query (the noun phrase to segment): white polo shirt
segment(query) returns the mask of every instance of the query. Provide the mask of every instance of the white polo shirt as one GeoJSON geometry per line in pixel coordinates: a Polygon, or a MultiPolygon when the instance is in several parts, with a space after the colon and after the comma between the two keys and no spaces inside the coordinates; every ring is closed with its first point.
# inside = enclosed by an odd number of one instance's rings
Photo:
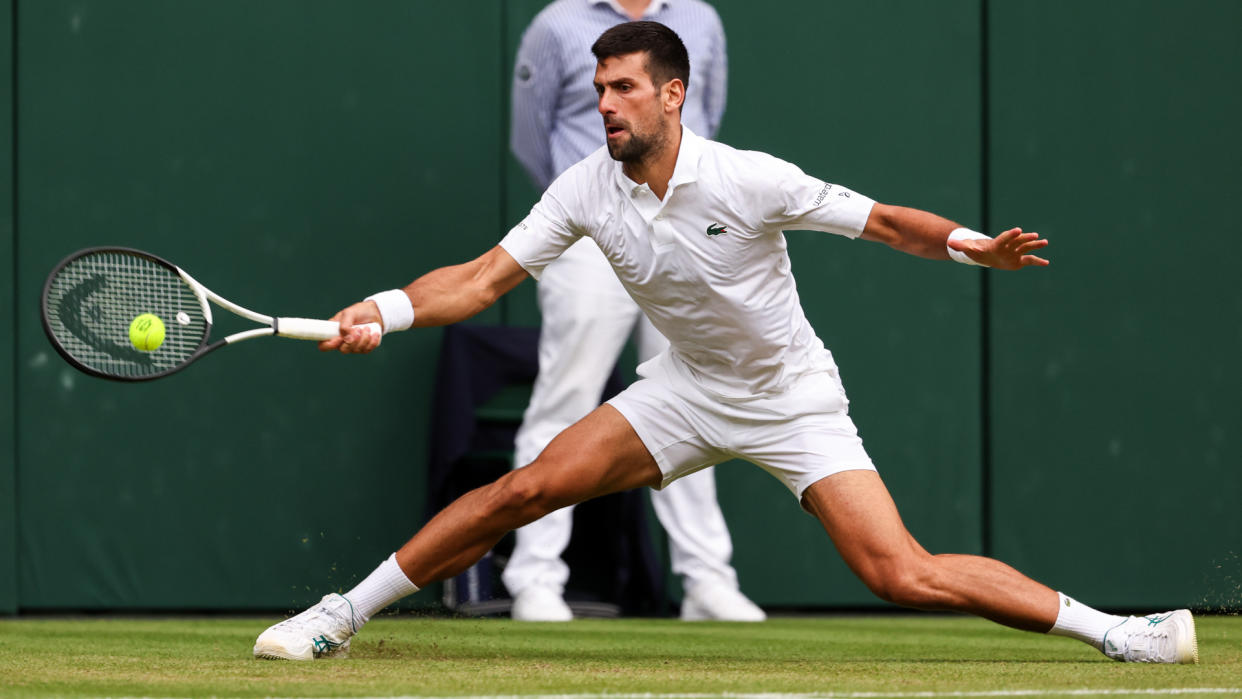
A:
{"type": "Polygon", "coordinates": [[[667,361],[678,374],[711,395],[726,401],[746,401],[783,392],[801,375],[836,369],[831,356],[811,327],[800,305],[782,230],[818,230],[854,238],[861,235],[874,201],[849,189],[808,176],[794,165],[760,152],[741,151],[697,136],[685,126],[674,172],[663,202],[646,186],[631,181],[603,147],[561,174],[527,216],[499,244],[537,280],[543,268],[583,235],[592,238],[607,257],[624,287],[670,344],[669,354],[652,361],[667,361]]]}

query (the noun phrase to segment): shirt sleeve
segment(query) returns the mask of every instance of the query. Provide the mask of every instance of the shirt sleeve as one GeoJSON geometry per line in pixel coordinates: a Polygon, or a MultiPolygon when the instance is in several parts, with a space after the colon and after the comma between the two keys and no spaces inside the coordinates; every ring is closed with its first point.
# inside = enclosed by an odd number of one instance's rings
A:
{"type": "Polygon", "coordinates": [[[540,17],[536,18],[523,34],[515,61],[511,98],[510,149],[533,181],[541,191],[552,182],[556,174],[553,170],[550,142],[552,120],[556,109],[563,69],[559,44],[555,34],[540,17]]]}
{"type": "Polygon", "coordinates": [[[704,136],[713,140],[718,133],[726,105],[728,67],[727,63],[726,40],[723,26],[718,16],[713,12],[714,24],[711,44],[712,54],[707,73],[707,84],[704,91],[704,113],[707,119],[708,131],[704,136]]]}
{"type": "Polygon", "coordinates": [[[773,158],[769,166],[774,169],[769,180],[778,190],[771,195],[772,206],[768,210],[766,223],[781,230],[816,230],[854,238],[862,234],[875,200],[840,185],[829,183],[806,174],[795,165],[773,158]]]}
{"type": "Polygon", "coordinates": [[[509,231],[499,244],[535,279],[539,280],[544,269],[584,234],[583,229],[574,223],[568,208],[564,203],[571,193],[566,185],[564,176],[554,181],[526,217],[509,231]]]}

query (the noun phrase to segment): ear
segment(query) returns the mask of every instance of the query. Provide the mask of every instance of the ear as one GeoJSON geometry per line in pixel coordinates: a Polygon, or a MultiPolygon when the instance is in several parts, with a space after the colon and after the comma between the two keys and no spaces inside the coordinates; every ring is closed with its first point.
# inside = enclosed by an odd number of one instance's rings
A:
{"type": "Polygon", "coordinates": [[[664,110],[668,112],[675,112],[680,110],[686,96],[684,83],[679,78],[672,78],[665,83],[661,89],[664,110]]]}

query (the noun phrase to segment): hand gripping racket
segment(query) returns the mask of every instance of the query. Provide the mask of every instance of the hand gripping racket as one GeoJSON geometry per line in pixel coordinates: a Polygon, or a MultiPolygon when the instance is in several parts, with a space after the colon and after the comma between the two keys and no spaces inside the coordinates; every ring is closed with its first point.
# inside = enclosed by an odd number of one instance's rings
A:
{"type": "MultiPolygon", "coordinates": [[[[51,273],[44,286],[41,306],[43,327],[55,349],[72,365],[87,374],[118,381],[143,381],[168,376],[220,347],[252,338],[277,335],[289,338],[320,341],[339,336],[338,322],[300,318],[275,318],[250,311],[215,294],[176,266],[156,256],[133,249],[100,247],[80,250],[59,263],[51,273]],[[238,332],[208,345],[213,315],[208,301],[266,327],[238,332]],[[151,321],[147,314],[157,316],[164,329],[162,341],[135,343],[134,325],[146,330],[151,321]]],[[[382,332],[378,324],[364,325],[372,332],[382,332]]]]}

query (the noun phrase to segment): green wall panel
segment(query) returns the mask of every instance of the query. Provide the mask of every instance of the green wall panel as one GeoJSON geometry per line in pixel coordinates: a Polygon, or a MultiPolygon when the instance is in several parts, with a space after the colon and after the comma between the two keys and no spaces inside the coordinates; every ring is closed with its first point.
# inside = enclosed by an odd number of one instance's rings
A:
{"type": "MultiPolygon", "coordinates": [[[[310,344],[266,339],[224,350],[175,377],[139,386],[108,383],[77,374],[58,359],[41,333],[36,305],[43,277],[58,259],[83,245],[122,244],[147,249],[177,262],[215,291],[257,310],[289,315],[325,315],[373,291],[399,286],[428,269],[476,255],[496,239],[500,224],[498,43],[478,38],[500,35],[499,14],[461,5],[385,1],[361,5],[322,1],[164,3],[77,1],[24,3],[20,19],[21,229],[17,355],[23,439],[18,457],[22,608],[295,608],[334,588],[349,586],[403,542],[422,519],[430,403],[440,332],[420,330],[389,338],[378,354],[367,358],[319,355],[310,344]]],[[[242,328],[246,323],[221,318],[219,331],[242,328]]]]}
{"type": "MultiPolygon", "coordinates": [[[[907,0],[847,4],[804,1],[773,6],[731,0],[716,3],[727,32],[730,65],[729,100],[719,140],[741,148],[763,150],[793,162],[809,173],[853,188],[883,202],[925,208],[977,227],[980,214],[980,4],[964,1],[929,3],[907,0]]],[[[803,304],[816,330],[837,358],[861,435],[914,535],[931,551],[979,553],[981,500],[979,410],[979,272],[956,265],[933,263],[905,256],[877,245],[811,232],[789,233],[791,255],[803,304]]],[[[805,515],[783,487],[754,467],[731,464],[718,469],[721,499],[735,541],[735,563],[745,590],[763,605],[870,605],[879,603],[843,565],[817,521],[805,515]]]]}
{"type": "Polygon", "coordinates": [[[991,4],[992,213],[995,223],[1037,229],[1051,239],[1049,270],[992,277],[994,480],[992,530],[998,554],[1020,568],[1090,603],[1110,607],[1238,606],[1236,583],[1242,527],[1242,441],[1239,437],[1242,341],[1242,286],[1231,254],[1237,193],[1242,181],[1242,145],[1237,116],[1242,110],[1242,50],[1238,41],[1242,4],[1235,2],[1134,2],[1116,4],[1040,1],[991,4]]]}
{"type": "Polygon", "coordinates": [[[17,525],[15,424],[17,405],[13,340],[15,323],[13,317],[15,290],[14,276],[16,243],[13,192],[15,159],[13,151],[13,86],[12,82],[13,8],[11,0],[3,0],[0,4],[0,614],[11,614],[17,610],[17,568],[16,539],[17,525]]]}
{"type": "MultiPolygon", "coordinates": [[[[44,275],[59,258],[87,244],[127,244],[165,255],[226,296],[265,312],[314,316],[440,265],[465,261],[493,245],[538,196],[507,151],[508,90],[516,42],[543,0],[452,6],[388,0],[355,6],[327,0],[193,3],[72,1],[0,2],[0,37],[19,37],[14,88],[11,44],[0,49],[4,168],[0,175],[0,305],[8,308],[0,351],[0,609],[293,609],[368,572],[420,523],[438,331],[406,332],[370,358],[327,356],[289,340],[258,341],[222,352],[175,377],[144,385],[113,384],[81,376],[60,362],[41,334],[36,305],[44,275]]],[[[1236,592],[1222,581],[1239,578],[1239,409],[1242,293],[1228,259],[1228,205],[1242,180],[1242,139],[1237,135],[1240,4],[1143,0],[1120,7],[1078,3],[885,0],[854,5],[791,0],[778,8],[719,0],[729,42],[730,96],[720,140],[769,152],[885,202],[930,209],[968,225],[1025,226],[1050,236],[1053,268],[1017,274],[988,273],[992,490],[982,491],[980,270],[907,258],[875,245],[806,232],[788,235],[801,295],[812,322],[838,359],[862,436],[915,536],[933,552],[981,552],[985,525],[997,557],[1090,603],[1106,607],[1237,606],[1236,592]],[[983,84],[981,9],[987,7],[988,85],[983,84]],[[991,152],[982,152],[983,99],[987,99],[991,152]]],[[[840,561],[820,528],[762,471],[736,461],[720,467],[719,482],[743,587],[769,606],[876,605],[840,561]]],[[[480,322],[535,324],[534,284],[528,282],[480,322]]],[[[221,332],[246,326],[221,317],[221,332]]]]}

